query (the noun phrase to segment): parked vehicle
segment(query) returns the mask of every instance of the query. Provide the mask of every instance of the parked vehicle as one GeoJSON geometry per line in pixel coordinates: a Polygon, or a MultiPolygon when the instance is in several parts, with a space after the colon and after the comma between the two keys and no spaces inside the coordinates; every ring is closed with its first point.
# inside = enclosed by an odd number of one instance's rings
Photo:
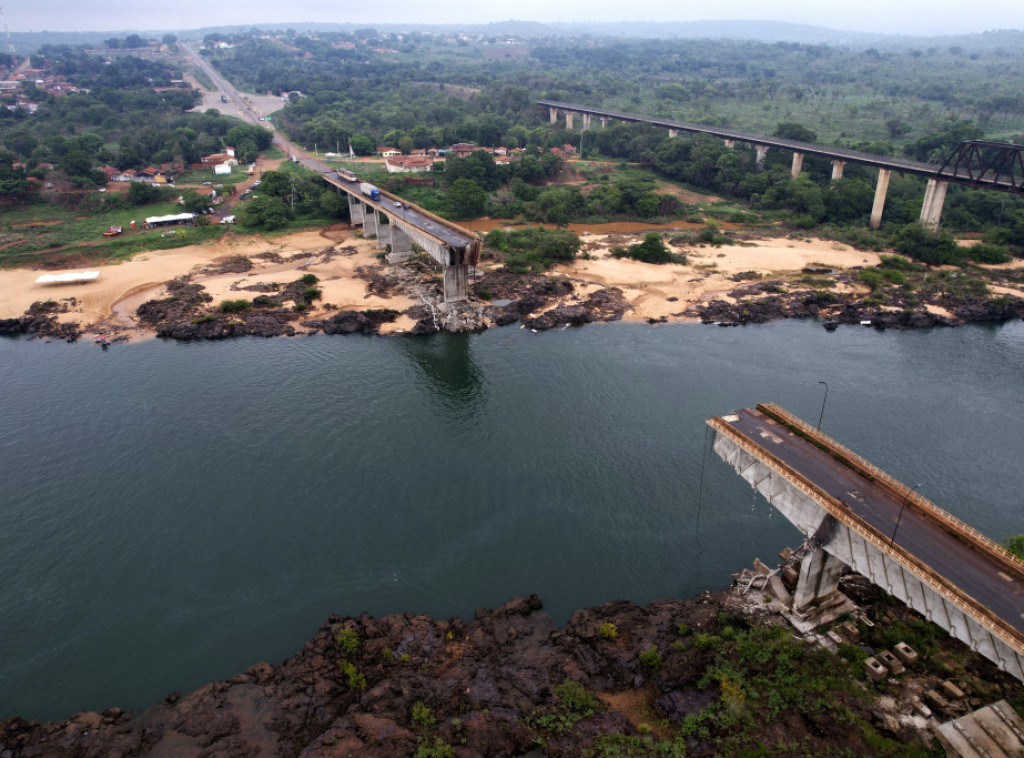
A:
{"type": "Polygon", "coordinates": [[[357,181],[357,177],[352,171],[345,169],[339,169],[337,173],[343,179],[350,182],[354,182],[357,181]]]}

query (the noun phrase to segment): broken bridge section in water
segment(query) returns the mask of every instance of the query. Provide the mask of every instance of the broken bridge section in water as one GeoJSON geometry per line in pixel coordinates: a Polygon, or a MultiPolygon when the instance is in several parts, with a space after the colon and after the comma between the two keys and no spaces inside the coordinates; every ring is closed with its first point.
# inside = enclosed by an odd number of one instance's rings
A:
{"type": "Polygon", "coordinates": [[[846,564],[1017,678],[1024,681],[1024,562],[872,464],[780,407],[770,403],[708,420],[708,424],[715,432],[714,451],[805,535],[804,555],[793,603],[793,612],[809,614],[836,594],[840,570],[846,564]]]}

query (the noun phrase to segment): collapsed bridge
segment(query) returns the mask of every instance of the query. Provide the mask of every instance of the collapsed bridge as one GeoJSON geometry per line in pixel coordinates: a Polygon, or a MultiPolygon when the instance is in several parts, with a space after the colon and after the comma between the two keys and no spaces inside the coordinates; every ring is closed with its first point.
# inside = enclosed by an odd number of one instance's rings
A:
{"type": "Polygon", "coordinates": [[[836,593],[840,570],[846,564],[1017,678],[1024,681],[1024,562],[875,466],[773,403],[710,419],[707,423],[715,432],[714,451],[805,535],[807,542],[793,603],[794,613],[809,613],[836,593]]]}

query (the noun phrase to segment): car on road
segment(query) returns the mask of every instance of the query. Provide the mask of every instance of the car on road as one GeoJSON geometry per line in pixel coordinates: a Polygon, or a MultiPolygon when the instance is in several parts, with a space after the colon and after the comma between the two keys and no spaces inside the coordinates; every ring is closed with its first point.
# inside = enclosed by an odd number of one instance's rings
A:
{"type": "Polygon", "coordinates": [[[257,187],[260,186],[261,182],[261,180],[258,180],[254,182],[253,187],[257,187]]]}
{"type": "Polygon", "coordinates": [[[403,203],[399,201],[395,201],[394,204],[394,206],[398,208],[402,208],[403,207],[403,203]]]}

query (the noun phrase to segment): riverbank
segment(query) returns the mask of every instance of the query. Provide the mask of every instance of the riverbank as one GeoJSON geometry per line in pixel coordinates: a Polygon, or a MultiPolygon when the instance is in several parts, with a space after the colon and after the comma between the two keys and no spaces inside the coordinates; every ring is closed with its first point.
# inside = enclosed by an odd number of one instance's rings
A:
{"type": "Polygon", "coordinates": [[[642,607],[621,600],[578,612],[557,629],[537,596],[516,598],[493,610],[479,609],[472,621],[415,615],[330,617],[298,654],[276,666],[261,662],[239,674],[185,694],[175,693],[145,711],[129,714],[116,707],[43,724],[12,718],[0,723],[0,749],[22,756],[176,753],[214,755],[283,754],[329,756],[439,756],[516,755],[539,749],[546,756],[645,754],[703,756],[759,750],[774,754],[934,755],[933,726],[1005,697],[1020,707],[1024,687],[854,573],[840,583],[855,610],[828,625],[838,646],[821,631],[800,636],[785,621],[783,597],[744,590],[746,575],[730,589],[685,600],[661,600],[642,607]],[[864,675],[863,659],[877,647],[889,647],[907,641],[921,656],[906,671],[875,684],[864,675]]]}
{"type": "Polygon", "coordinates": [[[404,264],[388,265],[381,258],[375,242],[345,224],[266,240],[258,236],[228,237],[215,243],[146,253],[124,263],[99,267],[99,281],[57,286],[35,284],[38,270],[0,270],[0,333],[72,338],[84,330],[124,339],[159,335],[191,340],[246,335],[271,336],[307,333],[420,333],[473,330],[520,321],[536,330],[618,319],[653,322],[758,323],[785,318],[818,318],[829,325],[869,323],[880,327],[921,327],[1024,317],[1024,260],[1000,267],[978,267],[968,276],[956,269],[933,269],[938,284],[909,297],[907,288],[880,290],[867,285],[856,272],[880,265],[882,257],[829,240],[780,238],[754,240],[720,247],[669,241],[670,249],[686,256],[687,263],[654,265],[612,256],[612,249],[639,241],[641,232],[583,233],[582,255],[570,265],[557,267],[546,276],[508,274],[496,260],[483,260],[471,285],[472,301],[451,309],[443,306],[438,268],[422,256],[404,264]],[[316,278],[317,296],[299,300],[287,285],[307,274],[316,278]],[[187,307],[178,307],[175,287],[185,282],[193,286],[187,307]],[[239,311],[223,311],[222,302],[247,300],[239,311]],[[144,303],[172,304],[141,313],[144,303]]]}

